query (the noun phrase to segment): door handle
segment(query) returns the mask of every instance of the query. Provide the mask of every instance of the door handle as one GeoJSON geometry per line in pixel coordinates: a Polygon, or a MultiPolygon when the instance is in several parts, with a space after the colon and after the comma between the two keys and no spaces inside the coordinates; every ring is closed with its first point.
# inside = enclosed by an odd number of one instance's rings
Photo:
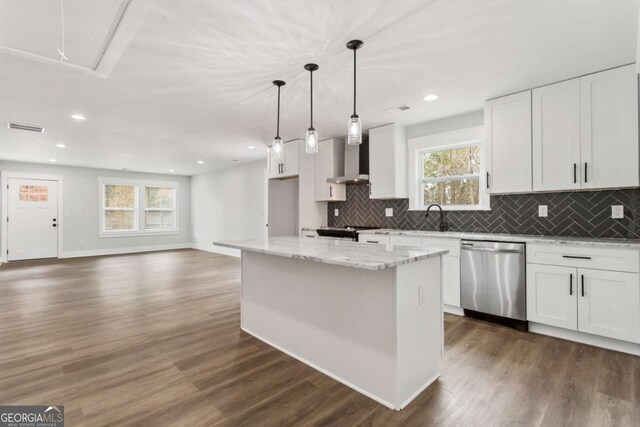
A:
{"type": "Polygon", "coordinates": [[[584,284],[584,275],[581,275],[581,289],[582,297],[586,296],[585,295],[584,284]]]}
{"type": "Polygon", "coordinates": [[[584,175],[584,182],[587,183],[588,181],[588,164],[589,163],[585,162],[584,167],[585,168],[584,175]]]}
{"type": "Polygon", "coordinates": [[[570,274],[570,295],[573,295],[573,274],[570,274]]]}

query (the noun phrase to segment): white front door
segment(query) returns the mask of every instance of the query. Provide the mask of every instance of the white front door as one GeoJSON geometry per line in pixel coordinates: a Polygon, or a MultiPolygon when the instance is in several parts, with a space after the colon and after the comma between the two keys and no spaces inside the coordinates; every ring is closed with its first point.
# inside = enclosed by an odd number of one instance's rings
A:
{"type": "Polygon", "coordinates": [[[8,261],[58,257],[58,185],[57,181],[22,179],[8,179],[8,221],[7,225],[8,243],[8,261]]]}

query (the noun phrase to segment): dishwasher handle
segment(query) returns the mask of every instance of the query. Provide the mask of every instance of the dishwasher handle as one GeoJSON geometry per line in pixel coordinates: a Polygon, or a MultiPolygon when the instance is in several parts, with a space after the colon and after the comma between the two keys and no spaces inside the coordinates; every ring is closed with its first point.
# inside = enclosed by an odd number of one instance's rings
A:
{"type": "Polygon", "coordinates": [[[482,252],[503,253],[523,253],[523,249],[503,249],[487,248],[475,247],[471,245],[467,245],[463,244],[461,247],[462,250],[482,252]]]}

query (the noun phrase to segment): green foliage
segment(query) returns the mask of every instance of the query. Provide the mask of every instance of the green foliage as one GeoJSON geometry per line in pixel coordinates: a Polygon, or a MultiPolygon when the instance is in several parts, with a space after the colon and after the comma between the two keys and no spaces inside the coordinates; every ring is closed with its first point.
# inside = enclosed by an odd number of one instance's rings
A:
{"type": "Polygon", "coordinates": [[[423,167],[423,179],[429,181],[429,179],[446,177],[459,178],[446,181],[426,182],[424,186],[424,204],[437,203],[444,205],[475,205],[479,203],[480,148],[477,144],[468,147],[425,153],[423,167]]]}

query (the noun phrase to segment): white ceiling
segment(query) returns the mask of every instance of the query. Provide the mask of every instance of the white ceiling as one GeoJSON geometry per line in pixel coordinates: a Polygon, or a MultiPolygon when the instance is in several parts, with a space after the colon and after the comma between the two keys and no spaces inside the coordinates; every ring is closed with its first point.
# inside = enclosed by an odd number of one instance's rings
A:
{"type": "MultiPolygon", "coordinates": [[[[639,0],[482,0],[324,0],[242,0],[191,1],[156,0],[107,78],[49,62],[36,61],[0,50],[0,122],[13,121],[47,127],[43,135],[0,128],[0,159],[40,162],[55,158],[59,164],[146,171],[191,174],[263,157],[275,131],[276,90],[270,81],[283,78],[281,136],[286,139],[302,137],[309,124],[308,73],[302,69],[306,62],[317,62],[321,67],[314,75],[315,126],[323,137],[344,135],[352,103],[352,54],[344,46],[349,39],[360,38],[366,43],[358,55],[358,112],[366,128],[395,121],[407,124],[422,122],[482,108],[485,99],[635,61],[639,0]],[[413,108],[401,114],[384,110],[405,103],[413,108]],[[427,93],[437,93],[441,99],[427,104],[421,99],[427,93]],[[72,113],[82,113],[88,119],[80,123],[69,118],[72,113]],[[54,148],[59,142],[67,145],[66,149],[54,148]]],[[[4,25],[29,9],[11,7],[13,0],[0,0],[0,44],[8,43],[46,56],[59,36],[55,29],[60,16],[54,9],[46,9],[48,15],[20,21],[20,25],[4,25]]],[[[73,16],[77,22],[95,22],[95,31],[85,25],[76,32],[67,30],[67,54],[89,64],[94,47],[92,37],[100,38],[107,26],[106,14],[116,15],[122,0],[107,1],[102,15],[76,1],[65,0],[65,16],[73,16]]],[[[43,1],[24,1],[35,15],[43,1]]]]}

